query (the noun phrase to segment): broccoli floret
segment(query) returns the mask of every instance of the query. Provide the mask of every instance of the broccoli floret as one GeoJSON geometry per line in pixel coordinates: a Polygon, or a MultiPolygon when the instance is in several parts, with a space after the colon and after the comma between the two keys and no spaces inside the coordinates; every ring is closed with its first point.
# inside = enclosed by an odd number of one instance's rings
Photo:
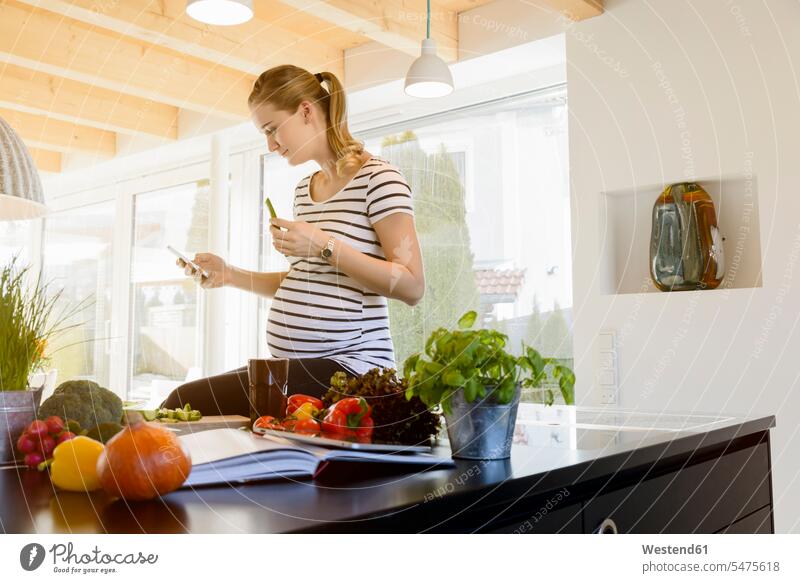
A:
{"type": "Polygon", "coordinates": [[[104,444],[108,442],[113,436],[123,430],[123,427],[117,423],[102,423],[97,426],[89,430],[86,435],[88,437],[104,444]]]}
{"type": "Polygon", "coordinates": [[[77,421],[81,427],[93,427],[102,423],[119,423],[122,417],[123,409],[123,402],[116,394],[92,381],[84,380],[73,380],[62,383],[57,387],[52,395],[41,404],[38,415],[40,419],[45,419],[49,416],[56,415],[66,420],[71,419],[77,421]]]}

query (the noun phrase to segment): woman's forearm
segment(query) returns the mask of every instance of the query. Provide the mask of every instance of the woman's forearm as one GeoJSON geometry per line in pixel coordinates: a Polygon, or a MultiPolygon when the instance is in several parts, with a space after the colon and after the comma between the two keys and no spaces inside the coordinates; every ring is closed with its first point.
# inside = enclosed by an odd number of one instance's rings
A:
{"type": "Polygon", "coordinates": [[[274,296],[283,279],[289,272],[256,272],[247,270],[233,266],[229,266],[225,279],[225,285],[246,291],[254,293],[260,296],[270,298],[274,296]]]}
{"type": "MultiPolygon", "coordinates": [[[[412,306],[417,304],[424,295],[425,283],[422,255],[412,216],[407,213],[397,212],[372,224],[383,252],[385,260],[368,255],[340,239],[334,237],[333,253],[327,260],[337,271],[345,274],[367,289],[388,298],[398,299],[412,306]]],[[[306,222],[271,218],[270,231],[275,249],[286,256],[319,258],[332,235],[306,222]]]]}
{"type": "Polygon", "coordinates": [[[416,305],[424,295],[425,283],[421,268],[419,275],[415,275],[409,268],[401,263],[378,259],[364,254],[341,240],[337,240],[330,261],[336,268],[373,292],[384,296],[388,298],[397,299],[411,306],[416,305]]]}

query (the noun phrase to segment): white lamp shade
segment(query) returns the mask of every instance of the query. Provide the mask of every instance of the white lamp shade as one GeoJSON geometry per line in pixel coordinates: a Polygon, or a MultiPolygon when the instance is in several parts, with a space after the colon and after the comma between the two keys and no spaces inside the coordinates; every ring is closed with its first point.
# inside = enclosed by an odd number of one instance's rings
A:
{"type": "Polygon", "coordinates": [[[186,10],[187,14],[194,19],[207,24],[227,26],[241,24],[250,20],[253,16],[253,4],[252,0],[188,0],[186,10]]]}
{"type": "Polygon", "coordinates": [[[13,220],[28,219],[43,216],[48,211],[45,206],[42,186],[38,172],[27,148],[18,135],[4,119],[0,118],[0,220],[13,220]]]}
{"type": "Polygon", "coordinates": [[[422,41],[421,56],[413,62],[406,76],[405,85],[405,92],[414,97],[428,98],[441,97],[447,95],[453,91],[453,80],[451,72],[448,66],[436,53],[436,45],[433,39],[427,38],[422,41]]]}

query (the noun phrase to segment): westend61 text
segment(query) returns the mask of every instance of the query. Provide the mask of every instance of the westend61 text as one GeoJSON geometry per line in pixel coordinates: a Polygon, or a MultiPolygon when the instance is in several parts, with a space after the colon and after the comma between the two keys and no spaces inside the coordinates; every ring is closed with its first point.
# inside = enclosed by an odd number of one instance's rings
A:
{"type": "Polygon", "coordinates": [[[643,554],[708,554],[707,545],[697,545],[679,546],[666,546],[642,545],[643,554]]]}

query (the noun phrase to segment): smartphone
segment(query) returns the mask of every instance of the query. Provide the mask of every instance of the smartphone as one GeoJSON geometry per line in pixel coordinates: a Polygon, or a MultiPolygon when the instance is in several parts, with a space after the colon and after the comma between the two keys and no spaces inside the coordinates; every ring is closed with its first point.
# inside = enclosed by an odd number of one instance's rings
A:
{"type": "Polygon", "coordinates": [[[208,278],[208,273],[200,267],[194,262],[189,259],[184,255],[168,244],[166,248],[183,261],[192,268],[195,272],[200,272],[202,277],[208,278]]]}

